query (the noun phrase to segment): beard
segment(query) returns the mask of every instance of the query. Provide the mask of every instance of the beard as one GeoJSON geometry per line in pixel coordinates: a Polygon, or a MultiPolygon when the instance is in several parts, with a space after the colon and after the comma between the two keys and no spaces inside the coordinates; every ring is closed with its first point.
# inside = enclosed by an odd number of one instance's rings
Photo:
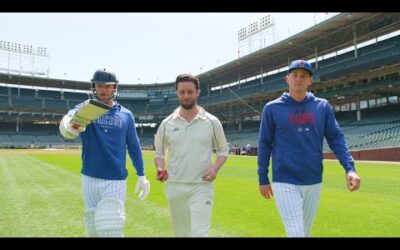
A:
{"type": "Polygon", "coordinates": [[[106,104],[113,100],[114,99],[112,95],[111,96],[109,95],[105,95],[103,96],[99,96],[97,99],[101,102],[105,103],[106,104]]]}
{"type": "Polygon", "coordinates": [[[109,102],[115,99],[116,96],[113,96],[116,94],[116,90],[109,92],[103,92],[103,94],[100,90],[98,93],[95,89],[93,92],[94,97],[99,101],[107,104],[109,102]]]}
{"type": "Polygon", "coordinates": [[[191,103],[180,103],[180,106],[185,109],[188,110],[192,109],[196,104],[195,102],[191,103]]]}

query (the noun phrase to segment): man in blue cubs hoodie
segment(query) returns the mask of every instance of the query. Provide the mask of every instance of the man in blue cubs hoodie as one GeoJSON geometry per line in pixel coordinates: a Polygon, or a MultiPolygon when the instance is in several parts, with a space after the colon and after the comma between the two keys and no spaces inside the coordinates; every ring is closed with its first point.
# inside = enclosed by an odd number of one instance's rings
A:
{"type": "Polygon", "coordinates": [[[65,138],[72,139],[80,135],[82,142],[82,192],[85,205],[84,222],[88,235],[94,237],[123,237],[125,218],[126,182],[127,175],[126,162],[126,156],[127,150],[135,168],[138,179],[136,190],[141,200],[145,200],[150,191],[150,184],[145,175],[141,146],[136,131],[134,117],[131,111],[127,109],[114,100],[118,92],[118,81],[114,72],[104,69],[99,69],[94,73],[91,91],[92,98],[109,106],[109,110],[84,128],[82,124],[71,123],[71,118],[81,107],[83,103],[78,104],[75,108],[70,110],[63,118],[60,123],[60,132],[65,138]]]}
{"type": "Polygon", "coordinates": [[[323,167],[322,163],[323,157],[323,142],[324,136],[346,172],[347,187],[351,191],[356,191],[360,186],[360,178],[356,172],[353,159],[345,142],[344,137],[335,118],[333,110],[327,100],[316,97],[306,89],[312,84],[313,69],[310,63],[304,60],[294,60],[289,67],[288,74],[285,78],[289,86],[289,93],[285,92],[281,97],[267,103],[263,109],[259,134],[258,155],[258,170],[260,190],[261,195],[267,199],[275,197],[278,210],[282,220],[288,237],[310,237],[311,226],[317,210],[320,196],[323,167]],[[271,153],[272,153],[272,185],[268,177],[268,170],[271,153]]]}

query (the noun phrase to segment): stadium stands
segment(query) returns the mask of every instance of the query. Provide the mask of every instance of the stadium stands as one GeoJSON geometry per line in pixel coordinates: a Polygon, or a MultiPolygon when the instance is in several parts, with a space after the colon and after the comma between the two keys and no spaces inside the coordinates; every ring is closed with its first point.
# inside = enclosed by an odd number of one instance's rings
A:
{"type": "MultiPolygon", "coordinates": [[[[317,96],[328,99],[335,108],[337,117],[351,150],[377,148],[400,147],[400,114],[399,110],[400,84],[400,34],[382,40],[377,37],[395,29],[394,25],[398,23],[399,17],[392,13],[388,19],[378,14],[367,14],[357,13],[352,17],[365,15],[366,25],[361,27],[351,25],[351,35],[354,29],[370,39],[376,38],[374,42],[360,48],[338,53],[341,49],[349,47],[354,41],[353,35],[343,36],[331,41],[318,36],[314,40],[309,39],[312,45],[331,54],[336,52],[335,56],[318,58],[318,63],[314,61],[313,66],[318,67],[314,74],[315,82],[311,89],[317,96]],[[363,101],[376,103],[360,108],[361,120],[357,120],[357,111],[350,104],[363,101]],[[397,97],[394,102],[387,102],[389,97],[397,97]],[[379,104],[378,99],[387,99],[384,104],[379,104]]],[[[227,66],[211,70],[200,77],[202,91],[198,103],[222,120],[229,143],[243,147],[248,144],[257,145],[258,135],[259,117],[265,103],[275,98],[288,89],[284,77],[286,73],[274,60],[288,61],[298,56],[309,59],[314,57],[314,51],[293,50],[294,55],[287,52],[287,44],[281,43],[262,54],[251,55],[229,64],[231,68],[227,66]],[[242,74],[260,70],[260,66],[266,63],[271,73],[256,76],[254,72],[252,80],[244,79],[231,85],[233,79],[240,79],[242,74]],[[253,68],[245,72],[234,66],[239,65],[253,68]],[[248,65],[244,65],[245,58],[249,58],[248,65]],[[222,88],[216,87],[223,85],[229,86],[222,88]],[[229,78],[227,74],[235,75],[229,78]],[[218,72],[222,75],[215,77],[218,72]]],[[[65,82],[54,79],[42,79],[46,86],[40,83],[40,79],[33,77],[14,77],[0,74],[0,111],[0,147],[65,146],[78,146],[81,140],[66,141],[58,135],[58,123],[64,113],[88,98],[88,93],[80,93],[90,88],[89,82],[70,82],[73,90],[65,90],[65,82]],[[46,90],[47,85],[60,86],[60,90],[46,90]],[[41,87],[35,89],[35,84],[41,87]]],[[[164,84],[136,85],[120,85],[118,101],[135,115],[137,124],[152,123],[159,124],[161,120],[173,111],[178,105],[173,82],[164,84]]],[[[153,144],[153,138],[156,128],[138,127],[137,131],[143,146],[151,148],[153,144]]],[[[322,24],[316,27],[331,35],[336,32],[330,25],[341,25],[327,22],[325,30],[322,24]]],[[[304,32],[292,38],[294,41],[309,38],[313,33],[304,32]]],[[[336,18],[348,22],[345,14],[336,18]]],[[[324,141],[324,150],[329,151],[328,145],[324,141]]],[[[368,38],[362,37],[363,42],[368,38]]]]}

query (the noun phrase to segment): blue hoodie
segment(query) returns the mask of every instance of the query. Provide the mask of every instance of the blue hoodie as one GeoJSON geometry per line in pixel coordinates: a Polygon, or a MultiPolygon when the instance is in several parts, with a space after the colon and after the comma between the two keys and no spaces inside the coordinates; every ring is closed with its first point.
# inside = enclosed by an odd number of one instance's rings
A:
{"type": "MultiPolygon", "coordinates": [[[[82,168],[81,173],[92,177],[111,180],[123,180],[127,178],[126,161],[126,155],[127,149],[138,176],[145,176],[141,146],[136,131],[133,113],[116,102],[111,110],[98,118],[86,127],[86,130],[80,134],[82,142],[82,168]]],[[[72,116],[80,107],[83,104],[81,103],[67,113],[72,116]]]]}
{"type": "Polygon", "coordinates": [[[333,110],[327,100],[315,97],[312,93],[308,92],[304,100],[298,102],[291,97],[287,92],[280,97],[266,104],[263,110],[260,126],[258,148],[258,172],[260,185],[265,185],[270,183],[268,176],[269,159],[272,151],[272,178],[274,182],[280,182],[301,185],[310,185],[322,182],[323,161],[323,139],[326,138],[330,147],[338,158],[346,172],[355,172],[354,161],[345,142],[344,137],[335,118],[333,110]]]}

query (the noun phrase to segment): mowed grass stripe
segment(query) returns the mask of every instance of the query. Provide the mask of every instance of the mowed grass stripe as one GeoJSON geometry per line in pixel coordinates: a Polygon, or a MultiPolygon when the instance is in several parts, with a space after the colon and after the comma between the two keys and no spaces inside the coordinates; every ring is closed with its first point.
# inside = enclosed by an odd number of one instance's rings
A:
{"type": "MultiPolygon", "coordinates": [[[[18,167],[13,166],[22,155],[0,155],[0,178],[7,181],[0,181],[0,236],[85,236],[82,219],[83,205],[80,188],[80,155],[58,154],[35,154],[34,158],[25,158],[24,163],[18,167]],[[74,227],[66,227],[64,231],[56,227],[46,231],[46,224],[33,219],[36,210],[46,213],[51,210],[50,216],[54,217],[53,203],[57,196],[51,193],[64,193],[57,190],[54,182],[58,182],[60,190],[67,190],[68,185],[76,186],[76,191],[60,203],[75,203],[74,208],[62,207],[62,211],[69,209],[75,211],[74,227]],[[31,207],[25,204],[28,215],[24,218],[23,212],[18,212],[23,216],[19,223],[14,222],[16,213],[9,211],[6,214],[2,212],[12,206],[9,197],[20,196],[26,199],[30,197],[16,191],[12,193],[11,189],[27,191],[28,187],[21,188],[21,181],[28,183],[40,191],[30,190],[33,194],[47,192],[47,204],[31,203],[31,207]],[[31,168],[19,176],[14,173],[19,168],[29,168],[31,164],[42,169],[31,168]],[[18,228],[31,224],[38,224],[28,230],[22,231],[18,228]],[[56,181],[48,183],[43,179],[54,179],[52,175],[59,176],[56,181]]],[[[325,161],[324,179],[320,207],[312,231],[312,237],[326,236],[330,237],[345,236],[354,237],[367,236],[400,236],[400,218],[399,214],[400,200],[400,164],[373,163],[357,162],[356,167],[362,179],[362,186],[359,191],[351,193],[346,190],[344,172],[338,161],[325,161]]],[[[285,236],[283,226],[277,212],[274,200],[262,199],[258,190],[256,157],[230,156],[228,161],[219,174],[215,184],[215,201],[210,236],[218,237],[257,236],[264,237],[285,236]]],[[[173,235],[170,223],[170,218],[163,184],[155,180],[155,171],[152,152],[144,152],[144,157],[147,177],[151,182],[151,192],[147,201],[139,201],[135,196],[134,191],[137,178],[129,159],[127,159],[129,172],[126,210],[127,216],[125,235],[129,237],[169,237],[173,235]]],[[[60,214],[60,221],[65,220],[65,216],[60,214]]],[[[23,204],[13,207],[16,211],[23,204]]],[[[59,228],[66,222],[61,222],[59,228]]]]}
{"type": "MultiPolygon", "coordinates": [[[[164,184],[155,180],[155,169],[153,166],[153,152],[144,152],[144,159],[147,178],[151,180],[151,191],[150,195],[146,201],[139,201],[134,192],[137,180],[136,173],[129,158],[127,158],[127,168],[129,173],[127,187],[126,219],[125,236],[130,237],[172,237],[173,235],[167,201],[164,194],[164,184]]],[[[81,163],[79,155],[34,154],[34,157],[74,173],[79,174],[81,163]]],[[[237,230],[233,230],[213,222],[212,228],[210,232],[210,236],[220,237],[237,236],[243,234],[237,230]]]]}
{"type": "MultiPolygon", "coordinates": [[[[172,237],[172,231],[170,223],[169,211],[166,207],[162,207],[157,203],[150,200],[140,201],[134,193],[137,178],[135,176],[135,172],[129,161],[127,167],[129,172],[127,197],[126,204],[126,213],[125,236],[128,237],[172,237]]],[[[59,168],[74,174],[77,178],[79,187],[81,187],[80,179],[81,177],[80,173],[81,165],[80,155],[59,155],[35,154],[34,157],[50,164],[53,164],[59,168]]],[[[154,190],[154,182],[152,182],[152,189],[151,193],[153,194],[154,190]]],[[[78,197],[81,199],[82,194],[80,190],[78,197]]],[[[83,224],[82,219],[76,223],[83,224]]],[[[83,211],[83,202],[80,210],[83,211]]],[[[83,237],[86,234],[82,234],[83,237]]]]}
{"type": "Polygon", "coordinates": [[[48,164],[43,163],[29,156],[23,155],[19,155],[7,156],[3,155],[0,159],[1,179],[1,200],[2,214],[0,212],[1,222],[0,236],[63,236],[67,235],[72,236],[82,235],[84,229],[82,223],[76,223],[81,220],[82,208],[82,199],[79,195],[80,191],[79,181],[76,176],[64,170],[48,164]]]}

